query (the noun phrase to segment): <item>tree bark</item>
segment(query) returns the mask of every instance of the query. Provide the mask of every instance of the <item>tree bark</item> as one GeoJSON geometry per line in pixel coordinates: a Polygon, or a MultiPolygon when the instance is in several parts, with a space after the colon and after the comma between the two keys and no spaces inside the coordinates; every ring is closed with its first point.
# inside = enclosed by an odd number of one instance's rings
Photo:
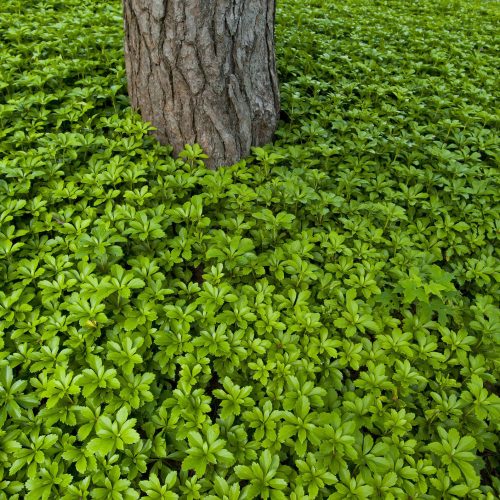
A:
{"type": "Polygon", "coordinates": [[[144,120],[151,122],[157,129],[154,133],[161,143],[172,145],[176,155],[188,144],[198,143],[209,157],[205,164],[211,168],[234,164],[249,153],[251,146],[260,146],[272,140],[279,114],[279,97],[274,46],[275,0],[124,0],[125,58],[128,81],[128,90],[133,108],[139,110],[144,120]]]}

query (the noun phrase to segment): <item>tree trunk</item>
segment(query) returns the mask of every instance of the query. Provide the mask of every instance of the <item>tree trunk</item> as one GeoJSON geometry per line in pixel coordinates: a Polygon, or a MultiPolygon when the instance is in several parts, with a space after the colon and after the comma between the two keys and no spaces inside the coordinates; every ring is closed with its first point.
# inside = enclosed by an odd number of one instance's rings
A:
{"type": "Polygon", "coordinates": [[[161,143],[172,145],[176,155],[188,144],[198,143],[209,157],[206,163],[210,168],[234,164],[249,153],[251,146],[260,146],[272,140],[279,114],[279,98],[274,49],[275,0],[124,0],[125,57],[128,80],[128,89],[133,107],[141,112],[143,119],[150,122],[157,128],[155,134],[161,143]]]}

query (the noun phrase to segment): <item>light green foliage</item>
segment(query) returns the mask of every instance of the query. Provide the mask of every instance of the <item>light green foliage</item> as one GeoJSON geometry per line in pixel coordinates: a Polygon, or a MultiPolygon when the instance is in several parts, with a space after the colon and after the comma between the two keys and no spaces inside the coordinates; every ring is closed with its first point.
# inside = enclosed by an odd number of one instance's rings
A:
{"type": "Polygon", "coordinates": [[[498,472],[500,298],[498,126],[495,38],[499,13],[497,3],[485,0],[278,0],[276,41],[283,114],[274,145],[254,149],[251,157],[214,173],[204,168],[205,155],[197,145],[189,145],[176,160],[148,134],[152,130],[129,107],[123,61],[121,8],[119,0],[2,0],[0,12],[0,500],[79,499],[233,500],[258,499],[492,499],[500,497],[498,472]]]}

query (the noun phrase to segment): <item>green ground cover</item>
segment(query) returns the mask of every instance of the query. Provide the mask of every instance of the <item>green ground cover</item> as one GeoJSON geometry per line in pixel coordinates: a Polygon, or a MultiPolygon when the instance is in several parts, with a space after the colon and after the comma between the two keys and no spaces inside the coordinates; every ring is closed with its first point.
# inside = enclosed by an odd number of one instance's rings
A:
{"type": "Polygon", "coordinates": [[[148,126],[129,110],[123,62],[120,3],[84,0],[2,0],[0,16],[0,499],[222,499],[408,499],[499,498],[500,492],[496,451],[500,411],[497,384],[500,335],[499,288],[500,193],[496,72],[499,11],[496,2],[466,1],[278,0],[277,48],[283,111],[275,145],[255,150],[252,158],[217,173],[205,170],[198,148],[187,148],[178,161],[148,135],[148,126]]]}

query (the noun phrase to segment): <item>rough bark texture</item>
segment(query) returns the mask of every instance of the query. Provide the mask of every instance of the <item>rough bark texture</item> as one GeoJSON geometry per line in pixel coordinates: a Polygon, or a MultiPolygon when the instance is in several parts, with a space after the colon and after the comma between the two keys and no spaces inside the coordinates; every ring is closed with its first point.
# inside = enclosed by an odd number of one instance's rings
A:
{"type": "Polygon", "coordinates": [[[207,165],[212,168],[233,164],[249,153],[251,146],[259,146],[271,141],[279,114],[279,95],[275,64],[274,41],[275,0],[124,0],[125,54],[129,93],[133,107],[141,112],[143,119],[157,127],[156,136],[163,144],[171,144],[176,154],[187,144],[199,143],[209,156],[207,165]]]}

